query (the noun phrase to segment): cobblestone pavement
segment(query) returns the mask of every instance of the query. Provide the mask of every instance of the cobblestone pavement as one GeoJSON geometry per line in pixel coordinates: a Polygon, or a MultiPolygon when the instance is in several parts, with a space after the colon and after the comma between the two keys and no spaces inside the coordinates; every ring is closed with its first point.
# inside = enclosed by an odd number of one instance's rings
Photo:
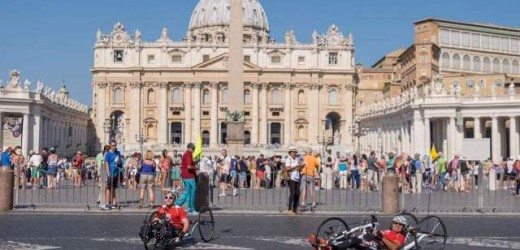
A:
{"type": "MultiPolygon", "coordinates": [[[[145,214],[112,212],[94,213],[57,212],[53,213],[27,212],[16,211],[0,214],[0,249],[10,250],[19,249],[120,249],[143,249],[137,233],[145,214]]],[[[180,249],[310,249],[306,241],[306,236],[315,230],[321,222],[329,216],[306,214],[291,217],[283,215],[260,214],[238,214],[230,215],[219,214],[215,216],[216,224],[216,232],[214,240],[208,243],[201,243],[196,237],[194,242],[180,249]]],[[[442,216],[448,229],[448,249],[520,249],[520,238],[517,233],[518,226],[520,219],[516,216],[442,216]]],[[[363,216],[340,216],[350,223],[358,222],[363,216]]],[[[389,225],[390,217],[379,216],[381,225],[389,225]]]]}

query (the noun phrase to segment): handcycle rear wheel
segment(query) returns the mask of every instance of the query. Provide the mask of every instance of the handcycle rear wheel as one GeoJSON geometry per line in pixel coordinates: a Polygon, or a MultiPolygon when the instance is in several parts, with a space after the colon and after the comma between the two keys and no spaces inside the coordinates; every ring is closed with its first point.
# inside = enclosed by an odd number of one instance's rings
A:
{"type": "Polygon", "coordinates": [[[336,238],[342,233],[349,230],[349,228],[346,222],[340,218],[336,217],[332,217],[327,219],[320,224],[316,233],[316,240],[315,244],[319,245],[319,241],[320,239],[324,239],[327,241],[336,238]]]}
{"type": "Polygon", "coordinates": [[[199,210],[198,222],[199,226],[199,233],[203,241],[206,242],[210,241],[212,239],[214,232],[214,220],[213,215],[211,209],[207,206],[202,206],[199,210]]]}
{"type": "Polygon", "coordinates": [[[424,218],[419,222],[416,233],[416,241],[417,249],[429,249],[442,250],[445,248],[448,236],[446,227],[443,221],[439,217],[430,215],[424,218]]]}
{"type": "Polygon", "coordinates": [[[156,210],[147,217],[145,226],[144,235],[142,236],[142,240],[144,244],[145,249],[148,250],[153,250],[157,248],[159,243],[160,239],[157,238],[159,234],[160,228],[159,228],[155,225],[154,224],[154,218],[158,218],[159,214],[156,210]]]}

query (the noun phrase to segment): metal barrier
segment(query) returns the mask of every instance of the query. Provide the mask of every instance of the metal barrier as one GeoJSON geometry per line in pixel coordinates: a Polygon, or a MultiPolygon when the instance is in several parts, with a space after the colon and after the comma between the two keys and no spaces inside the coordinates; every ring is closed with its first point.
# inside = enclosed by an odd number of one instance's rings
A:
{"type": "MultiPolygon", "coordinates": [[[[416,194],[401,192],[401,208],[413,212],[425,212],[429,211],[438,213],[447,212],[520,212],[520,199],[511,194],[512,190],[502,188],[506,185],[504,180],[498,181],[498,190],[490,190],[490,178],[481,178],[481,183],[478,190],[473,187],[469,192],[449,192],[437,190],[416,194]]],[[[236,188],[237,195],[233,196],[232,188],[228,189],[226,196],[220,196],[221,191],[216,176],[211,176],[214,186],[210,187],[209,196],[210,203],[215,207],[224,209],[245,210],[252,209],[257,210],[286,211],[288,207],[289,188],[279,178],[278,173],[271,173],[269,183],[263,183],[258,189],[251,185],[256,184],[251,179],[255,175],[248,175],[247,188],[236,188]]],[[[61,181],[57,189],[29,189],[15,188],[15,208],[60,207],[83,207],[87,209],[97,208],[100,197],[100,190],[99,183],[93,179],[88,179],[78,187],[74,187],[73,180],[68,179],[61,181]]],[[[330,176],[322,176],[321,180],[315,184],[320,187],[316,191],[316,203],[318,210],[350,211],[355,212],[376,212],[381,211],[381,199],[382,195],[380,191],[370,191],[363,189],[353,189],[350,181],[347,189],[339,189],[341,178],[330,178],[330,176]]],[[[119,184],[119,188],[115,189],[117,206],[123,208],[138,208],[141,204],[139,187],[134,190],[127,185],[123,188],[119,184]]],[[[155,198],[152,202],[154,206],[161,205],[163,201],[164,190],[156,185],[153,189],[155,198]]],[[[142,202],[148,208],[150,203],[147,189],[142,202]]],[[[311,204],[310,192],[307,192],[306,204],[311,204]]],[[[105,204],[102,200],[99,204],[105,204]]]]}

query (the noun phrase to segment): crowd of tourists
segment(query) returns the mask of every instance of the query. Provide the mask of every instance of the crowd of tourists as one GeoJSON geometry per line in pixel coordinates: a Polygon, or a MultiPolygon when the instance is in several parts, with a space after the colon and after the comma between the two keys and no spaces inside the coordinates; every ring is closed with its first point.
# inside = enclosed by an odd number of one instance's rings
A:
{"type": "MultiPolygon", "coordinates": [[[[99,184],[106,183],[105,204],[116,204],[115,188],[123,188],[140,191],[140,206],[144,206],[145,195],[148,190],[148,200],[153,207],[155,187],[165,192],[171,189],[182,190],[193,194],[179,201],[193,203],[195,184],[194,179],[199,174],[207,175],[211,187],[217,189],[220,197],[237,196],[242,189],[277,189],[288,188],[290,192],[290,203],[293,207],[310,205],[314,207],[316,200],[316,190],[355,190],[373,192],[380,190],[383,177],[390,174],[400,177],[400,192],[421,193],[425,187],[430,191],[470,192],[479,188],[486,182],[489,189],[513,189],[514,194],[518,197],[520,188],[520,159],[506,158],[499,162],[493,162],[489,159],[482,161],[474,161],[456,155],[451,159],[446,159],[441,151],[432,162],[430,155],[414,155],[389,153],[377,158],[375,151],[368,154],[350,154],[338,152],[332,155],[322,156],[320,152],[311,150],[301,152],[295,148],[290,148],[288,153],[283,155],[269,155],[247,156],[229,155],[225,148],[218,155],[203,156],[195,162],[187,153],[193,151],[195,147],[191,142],[187,151],[182,154],[175,150],[171,152],[164,150],[159,156],[150,150],[125,157],[117,150],[117,143],[113,140],[100,151],[92,162],[87,162],[84,155],[79,151],[69,159],[59,155],[55,148],[44,148],[40,152],[30,151],[28,156],[22,155],[20,147],[3,147],[2,158],[2,166],[15,169],[16,183],[20,189],[37,188],[57,189],[64,180],[68,180],[77,188],[83,187],[90,178],[99,184]],[[306,203],[308,195],[310,199],[310,204],[306,203]]],[[[101,204],[101,191],[97,201],[101,204]]],[[[189,211],[194,210],[193,205],[189,205],[189,211]]],[[[296,211],[290,206],[291,213],[296,211]]]]}

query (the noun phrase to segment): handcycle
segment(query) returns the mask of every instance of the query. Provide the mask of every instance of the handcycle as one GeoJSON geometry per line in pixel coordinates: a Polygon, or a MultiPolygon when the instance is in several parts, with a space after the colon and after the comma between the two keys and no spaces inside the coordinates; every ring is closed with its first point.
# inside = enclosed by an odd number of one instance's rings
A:
{"type": "Polygon", "coordinates": [[[214,233],[214,218],[211,210],[208,206],[204,205],[200,207],[197,220],[189,220],[190,226],[189,234],[181,237],[179,231],[173,227],[166,217],[157,211],[154,211],[145,217],[141,229],[140,236],[146,250],[163,249],[170,249],[180,245],[185,241],[193,238],[193,234],[197,228],[200,236],[204,242],[208,242],[212,240],[214,233]]]}
{"type": "MultiPolygon", "coordinates": [[[[400,249],[405,250],[436,249],[441,250],[445,248],[447,239],[447,232],[445,224],[439,217],[430,215],[418,221],[414,215],[406,212],[402,212],[397,215],[406,216],[411,225],[415,223],[416,227],[412,226],[404,230],[405,240],[405,245],[400,249]]],[[[352,241],[358,241],[371,234],[373,230],[378,228],[380,224],[373,214],[369,219],[362,221],[358,226],[351,228],[343,219],[336,217],[329,218],[322,222],[318,228],[315,242],[310,244],[316,249],[323,250],[334,249],[330,246],[335,246],[342,242],[347,240],[352,241]]],[[[372,246],[365,246],[365,249],[379,249],[377,245],[372,246]]],[[[355,245],[352,249],[356,249],[355,245]]]]}

